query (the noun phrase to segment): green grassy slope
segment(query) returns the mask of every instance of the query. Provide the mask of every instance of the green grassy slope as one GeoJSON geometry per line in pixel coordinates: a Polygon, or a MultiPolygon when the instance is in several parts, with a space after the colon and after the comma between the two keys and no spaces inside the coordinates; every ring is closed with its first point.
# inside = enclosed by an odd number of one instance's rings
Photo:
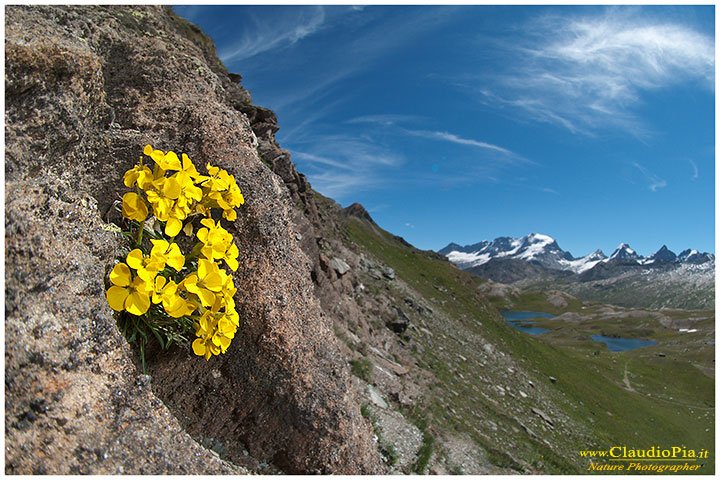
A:
{"type": "MultiPolygon", "coordinates": [[[[608,448],[614,445],[637,447],[684,445],[690,448],[714,450],[714,381],[682,359],[653,356],[652,348],[614,354],[606,351],[596,354],[597,344],[579,342],[572,345],[558,345],[517,331],[506,325],[495,308],[476,291],[481,281],[431,253],[417,250],[368,222],[350,217],[341,228],[346,242],[394,269],[399,279],[425,299],[434,313],[413,336],[417,343],[415,355],[419,366],[432,372],[437,380],[425,402],[406,414],[431,426],[431,430],[453,429],[465,433],[485,449],[492,463],[521,470],[548,473],[584,473],[588,462],[578,456],[578,449],[608,448]],[[543,421],[532,409],[545,411],[553,420],[552,426],[543,421]]],[[[700,473],[714,473],[714,460],[710,459],[700,473]]],[[[401,302],[403,290],[387,292],[401,302]]],[[[525,307],[534,307],[540,302],[536,299],[525,307]]],[[[568,308],[580,308],[572,303],[568,308]]]]}

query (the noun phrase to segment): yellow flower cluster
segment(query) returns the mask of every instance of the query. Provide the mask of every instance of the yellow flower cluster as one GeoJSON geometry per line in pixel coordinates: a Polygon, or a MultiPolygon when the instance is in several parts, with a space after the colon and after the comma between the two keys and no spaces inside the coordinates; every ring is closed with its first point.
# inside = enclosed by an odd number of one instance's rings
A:
{"type": "Polygon", "coordinates": [[[223,210],[223,217],[231,221],[237,219],[235,209],[244,203],[244,198],[233,176],[225,170],[210,164],[206,165],[208,176],[201,175],[187,155],[182,153],[182,163],[175,152],[165,152],[153,149],[151,145],[146,145],[143,152],[155,162],[153,171],[141,162],[124,174],[124,184],[128,187],[136,186],[139,192],[129,192],[124,195],[122,208],[124,217],[143,223],[148,215],[148,202],[154,215],[159,221],[165,222],[165,234],[173,238],[181,231],[183,221],[194,212],[209,216],[212,208],[219,208],[223,210]],[[145,200],[139,193],[145,193],[145,200]],[[167,175],[170,171],[175,173],[167,175]]]}
{"type": "Polygon", "coordinates": [[[107,291],[108,304],[116,311],[144,317],[146,323],[161,322],[165,325],[168,318],[174,319],[189,318],[194,322],[196,338],[192,345],[194,353],[208,360],[213,355],[225,353],[239,326],[239,318],[233,298],[236,292],[232,276],[219,266],[221,261],[234,272],[238,269],[238,249],[231,234],[212,218],[212,209],[222,209],[222,217],[231,221],[237,218],[235,209],[245,201],[234,177],[218,167],[206,164],[208,175],[201,175],[186,154],[182,154],[182,161],[172,150],[166,153],[147,144],[142,152],[155,162],[152,170],[141,161],[124,174],[124,184],[137,191],[125,193],[122,200],[123,217],[139,222],[138,247],[128,253],[124,262],[116,264],[109,275],[112,286],[107,291]],[[150,240],[149,254],[143,253],[141,241],[144,224],[151,212],[158,221],[164,223],[164,238],[150,240]],[[175,238],[182,230],[188,236],[192,236],[192,219],[194,215],[205,217],[195,235],[197,241],[188,256],[183,255],[175,238]]]}

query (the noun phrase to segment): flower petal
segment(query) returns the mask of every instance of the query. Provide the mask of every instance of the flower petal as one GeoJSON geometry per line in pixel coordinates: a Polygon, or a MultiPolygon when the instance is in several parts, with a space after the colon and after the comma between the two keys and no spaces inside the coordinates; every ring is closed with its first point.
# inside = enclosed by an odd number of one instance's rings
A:
{"type": "Polygon", "coordinates": [[[212,305],[215,301],[215,295],[209,290],[200,287],[196,293],[200,299],[203,306],[208,307],[212,305]]]}
{"type": "Polygon", "coordinates": [[[139,249],[134,249],[127,255],[126,260],[127,265],[131,268],[137,270],[143,266],[143,252],[139,249]]]}
{"type": "Polygon", "coordinates": [[[129,295],[125,301],[125,309],[131,314],[139,316],[145,314],[148,310],[150,306],[150,299],[148,295],[137,292],[134,292],[129,295]]]}
{"type": "Polygon", "coordinates": [[[113,286],[107,291],[106,296],[108,303],[113,310],[118,311],[123,311],[125,301],[128,296],[128,290],[119,286],[113,286]]]}
{"type": "Polygon", "coordinates": [[[182,228],[182,221],[174,217],[170,217],[167,222],[165,228],[165,234],[171,237],[176,237],[182,228]]]}
{"type": "Polygon", "coordinates": [[[198,338],[192,344],[192,348],[194,353],[199,356],[204,356],[206,352],[206,348],[205,343],[202,339],[198,338]]]}
{"type": "Polygon", "coordinates": [[[110,273],[109,277],[112,284],[121,287],[125,287],[129,285],[131,281],[132,277],[130,270],[125,263],[117,263],[114,267],[110,273]]]}

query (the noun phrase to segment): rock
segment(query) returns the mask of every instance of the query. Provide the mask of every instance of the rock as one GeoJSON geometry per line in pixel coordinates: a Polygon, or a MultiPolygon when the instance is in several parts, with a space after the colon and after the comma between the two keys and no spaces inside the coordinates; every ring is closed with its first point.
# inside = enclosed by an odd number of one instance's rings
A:
{"type": "Polygon", "coordinates": [[[331,267],[340,275],[344,275],[346,273],[350,270],[350,266],[343,260],[339,258],[335,257],[330,262],[331,267]]]}
{"type": "Polygon", "coordinates": [[[369,222],[373,224],[375,223],[365,208],[361,204],[357,203],[354,203],[343,210],[349,216],[358,218],[369,222]]]}
{"type": "Polygon", "coordinates": [[[15,6],[6,8],[6,443],[6,474],[238,474],[246,471],[232,464],[246,447],[252,456],[287,473],[380,473],[381,465],[368,422],[360,416],[358,401],[328,317],[322,314],[309,273],[315,263],[316,235],[307,234],[314,207],[306,178],[296,172],[288,156],[279,155],[272,136],[277,127],[273,112],[251,105],[250,95],[227,75],[210,42],[199,30],[164,7],[15,6]],[[182,149],[200,165],[210,161],[234,174],[247,200],[236,221],[225,224],[240,246],[239,269],[234,274],[241,327],[227,353],[208,362],[194,356],[186,344],[164,353],[149,347],[147,354],[151,384],[136,385],[138,357],[121,335],[105,299],[105,275],[125,246],[121,236],[103,227],[113,201],[123,193],[122,174],[135,163],[146,142],[162,149],[182,149]],[[207,438],[227,453],[222,461],[202,446],[207,438]],[[47,412],[38,414],[29,405],[42,395],[47,412]],[[303,234],[301,245],[293,233],[303,234]]]}
{"type": "Polygon", "coordinates": [[[550,417],[543,411],[532,406],[531,411],[534,413],[544,420],[550,427],[554,428],[554,423],[550,417]]]}
{"type": "Polygon", "coordinates": [[[401,334],[405,332],[410,324],[410,321],[406,314],[399,308],[395,307],[396,316],[392,318],[385,323],[388,328],[397,334],[401,334]]]}
{"type": "Polygon", "coordinates": [[[387,267],[383,269],[382,274],[384,277],[390,280],[394,280],[395,278],[395,270],[389,267],[387,267]]]}
{"type": "Polygon", "coordinates": [[[399,412],[391,410],[383,410],[376,408],[372,408],[372,413],[375,418],[375,424],[382,442],[387,446],[392,446],[396,457],[396,461],[393,470],[397,472],[410,467],[414,464],[417,458],[417,454],[422,445],[423,439],[422,432],[399,412]]]}
{"type": "Polygon", "coordinates": [[[380,392],[372,385],[368,383],[367,387],[369,398],[373,404],[383,409],[388,409],[389,406],[382,396],[380,392]]]}
{"type": "Polygon", "coordinates": [[[556,377],[553,376],[549,376],[549,380],[553,383],[556,383],[558,381],[556,377]]]}
{"type": "MultiPolygon", "coordinates": [[[[103,279],[119,245],[118,235],[103,230],[94,200],[72,190],[56,178],[48,177],[34,185],[29,182],[9,182],[6,187],[6,340],[6,473],[25,474],[114,474],[126,472],[152,474],[241,474],[247,471],[215,457],[190,437],[168,407],[152,392],[150,376],[138,374],[135,356],[117,328],[112,314],[105,301],[103,279]],[[45,285],[41,291],[34,287],[39,284],[45,285]],[[39,326],[43,335],[34,335],[39,326]]],[[[11,23],[16,20],[14,11],[8,17],[11,23]]]]}
{"type": "Polygon", "coordinates": [[[400,376],[408,374],[409,372],[407,368],[401,365],[386,358],[379,356],[373,356],[374,363],[379,366],[388,370],[395,374],[400,376]]]}
{"type": "Polygon", "coordinates": [[[552,291],[547,293],[547,299],[548,303],[556,307],[561,308],[565,308],[568,304],[565,295],[561,292],[556,291],[552,291]]]}

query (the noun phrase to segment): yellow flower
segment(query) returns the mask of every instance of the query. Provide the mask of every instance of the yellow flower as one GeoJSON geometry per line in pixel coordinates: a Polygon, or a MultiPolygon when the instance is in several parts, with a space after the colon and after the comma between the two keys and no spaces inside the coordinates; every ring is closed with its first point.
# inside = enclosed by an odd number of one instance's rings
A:
{"type": "Polygon", "coordinates": [[[206,258],[210,260],[215,259],[219,259],[223,257],[232,239],[232,235],[220,225],[220,223],[207,218],[200,221],[204,228],[200,228],[197,233],[197,237],[203,245],[201,249],[201,254],[206,258]]]}
{"type": "Polygon", "coordinates": [[[177,198],[176,208],[182,211],[183,215],[186,216],[192,213],[192,205],[202,200],[203,194],[202,189],[196,186],[190,173],[181,170],[171,177],[180,185],[180,193],[177,198]]]}
{"type": "Polygon", "coordinates": [[[181,170],[182,166],[179,159],[175,153],[171,151],[167,152],[167,154],[160,150],[156,150],[150,145],[145,145],[143,152],[144,154],[151,157],[162,170],[181,170]]]}
{"type": "Polygon", "coordinates": [[[235,180],[234,176],[229,175],[225,170],[221,170],[217,167],[208,166],[208,170],[212,168],[215,173],[204,185],[204,192],[206,196],[208,205],[211,208],[217,207],[223,210],[223,217],[230,221],[234,221],[238,217],[234,208],[244,204],[244,198],[235,180]]]}
{"type": "Polygon", "coordinates": [[[139,277],[132,278],[132,274],[127,264],[119,263],[113,269],[110,274],[110,280],[113,285],[108,290],[106,295],[108,303],[113,310],[117,311],[121,311],[125,310],[130,313],[137,316],[145,314],[148,310],[150,306],[150,295],[152,292],[152,287],[139,277]]]}
{"type": "Polygon", "coordinates": [[[131,220],[135,220],[139,222],[144,222],[148,215],[148,209],[146,204],[142,198],[137,194],[133,192],[128,192],[123,196],[122,203],[122,212],[125,217],[131,220]]]}
{"type": "Polygon", "coordinates": [[[186,173],[194,180],[198,183],[205,181],[208,177],[201,175],[196,169],[196,168],[187,154],[183,153],[182,156],[182,171],[186,173]]]}
{"type": "Polygon", "coordinates": [[[222,353],[225,353],[235,335],[238,327],[233,321],[225,316],[223,316],[218,320],[217,329],[211,340],[215,345],[220,347],[222,353]]]}
{"type": "Polygon", "coordinates": [[[214,262],[202,258],[198,260],[198,271],[189,275],[184,279],[182,283],[187,291],[198,296],[203,306],[208,307],[212,306],[215,302],[216,297],[215,295],[221,291],[226,282],[227,274],[214,262]]]}
{"type": "Polygon", "coordinates": [[[151,284],[159,271],[165,268],[165,263],[163,258],[161,258],[150,256],[151,257],[144,256],[140,249],[134,249],[126,256],[126,262],[129,267],[137,271],[137,276],[144,281],[151,284]]]}
{"type": "Polygon", "coordinates": [[[215,222],[210,218],[201,220],[201,224],[205,227],[198,230],[197,237],[203,245],[201,249],[201,255],[210,260],[225,260],[226,264],[235,272],[238,267],[238,263],[237,258],[239,254],[237,246],[232,242],[233,238],[231,234],[221,226],[219,222],[215,222]]]}
{"type": "Polygon", "coordinates": [[[198,338],[193,342],[192,347],[195,354],[199,356],[203,356],[207,361],[213,355],[218,355],[221,353],[225,353],[236,333],[238,325],[231,316],[213,311],[206,311],[200,318],[196,324],[196,335],[198,338]]]}
{"type": "Polygon", "coordinates": [[[230,181],[230,177],[227,171],[216,166],[212,166],[209,162],[206,166],[209,176],[202,184],[203,187],[212,192],[218,192],[226,190],[229,186],[230,181]]]}
{"type": "Polygon", "coordinates": [[[153,212],[159,221],[166,222],[165,229],[165,234],[171,237],[175,237],[179,233],[182,228],[182,221],[186,218],[187,214],[183,209],[178,207],[178,200],[184,189],[175,177],[168,178],[162,177],[152,182],[151,187],[146,193],[147,197],[153,208],[153,212]]]}
{"type": "Polygon", "coordinates": [[[153,303],[157,304],[162,302],[165,312],[173,318],[179,318],[183,316],[190,315],[197,308],[193,304],[180,296],[178,292],[179,286],[173,280],[167,281],[165,277],[161,276],[155,277],[154,290],[152,298],[153,303]]]}
{"type": "Polygon", "coordinates": [[[221,194],[223,203],[218,202],[219,206],[223,209],[223,217],[229,221],[233,221],[237,218],[237,214],[235,208],[244,204],[244,197],[233,176],[231,176],[232,181],[229,184],[229,188],[221,194]]]}
{"type": "Polygon", "coordinates": [[[139,188],[145,190],[146,186],[154,180],[153,173],[151,169],[144,165],[138,164],[124,174],[123,180],[125,185],[130,188],[137,184],[139,188]]]}
{"type": "Polygon", "coordinates": [[[225,283],[218,297],[222,303],[225,308],[226,312],[230,311],[234,311],[235,307],[234,296],[238,290],[234,285],[234,281],[232,276],[228,275],[225,283]]]}
{"type": "Polygon", "coordinates": [[[185,262],[185,258],[182,254],[177,243],[170,243],[164,240],[151,240],[153,247],[149,255],[158,263],[162,263],[163,269],[166,264],[172,267],[177,271],[180,271],[183,267],[185,262]]]}
{"type": "Polygon", "coordinates": [[[192,344],[193,352],[199,356],[203,356],[207,360],[213,355],[219,355],[221,352],[221,348],[213,342],[213,337],[215,333],[218,321],[217,320],[212,312],[206,311],[200,318],[196,326],[196,336],[199,337],[192,344]]]}

